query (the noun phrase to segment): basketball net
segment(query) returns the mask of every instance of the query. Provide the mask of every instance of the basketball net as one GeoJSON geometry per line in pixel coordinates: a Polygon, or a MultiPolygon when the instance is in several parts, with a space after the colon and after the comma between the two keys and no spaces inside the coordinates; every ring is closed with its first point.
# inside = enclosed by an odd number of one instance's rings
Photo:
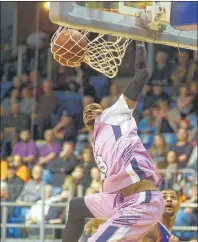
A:
{"type": "MultiPolygon", "coordinates": [[[[79,54],[79,61],[71,62],[70,59],[65,59],[64,56],[66,53],[70,53],[73,58],[74,55],[78,57],[78,53],[72,53],[71,49],[75,46],[71,46],[70,49],[67,49],[67,42],[71,39],[74,41],[71,34],[66,42],[61,46],[56,44],[60,49],[64,49],[64,53],[60,55],[52,52],[54,59],[64,66],[79,67],[81,64],[83,62],[87,64],[92,68],[101,73],[102,73],[110,78],[112,78],[116,76],[118,72],[118,68],[121,64],[127,48],[132,40],[130,39],[125,39],[121,37],[115,37],[112,41],[104,39],[105,35],[98,33],[96,37],[92,40],[90,38],[90,32],[85,30],[81,30],[75,29],[82,34],[82,38],[86,38],[88,44],[86,47],[86,53],[83,59],[79,54]]],[[[66,30],[72,28],[64,27],[60,26],[53,36],[51,42],[51,51],[55,43],[57,38],[66,30]]],[[[74,44],[81,48],[79,44],[80,40],[74,44]]],[[[75,36],[75,31],[74,34],[75,36]]]]}

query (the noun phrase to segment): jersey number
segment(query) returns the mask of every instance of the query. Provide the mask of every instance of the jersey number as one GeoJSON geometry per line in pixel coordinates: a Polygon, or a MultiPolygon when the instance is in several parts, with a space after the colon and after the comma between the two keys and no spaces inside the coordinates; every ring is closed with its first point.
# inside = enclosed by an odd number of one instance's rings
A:
{"type": "Polygon", "coordinates": [[[98,155],[96,158],[96,163],[101,172],[101,178],[104,179],[108,170],[107,164],[105,163],[102,157],[103,156],[98,155]]]}

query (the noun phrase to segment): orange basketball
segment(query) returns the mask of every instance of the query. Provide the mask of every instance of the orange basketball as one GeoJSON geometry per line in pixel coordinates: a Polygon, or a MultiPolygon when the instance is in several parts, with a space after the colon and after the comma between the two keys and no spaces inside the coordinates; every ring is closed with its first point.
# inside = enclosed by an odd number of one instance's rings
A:
{"type": "Polygon", "coordinates": [[[62,66],[75,67],[80,67],[81,65],[81,63],[79,62],[71,62],[66,60],[60,56],[59,55],[55,55],[53,56],[55,60],[61,64],[62,66]]]}
{"type": "Polygon", "coordinates": [[[75,65],[76,62],[81,63],[86,54],[88,42],[87,41],[86,37],[79,32],[79,31],[71,29],[66,29],[57,34],[53,40],[52,39],[51,48],[51,53],[52,51],[54,57],[57,61],[63,65],[68,65],[70,62],[70,66],[75,65]]]}

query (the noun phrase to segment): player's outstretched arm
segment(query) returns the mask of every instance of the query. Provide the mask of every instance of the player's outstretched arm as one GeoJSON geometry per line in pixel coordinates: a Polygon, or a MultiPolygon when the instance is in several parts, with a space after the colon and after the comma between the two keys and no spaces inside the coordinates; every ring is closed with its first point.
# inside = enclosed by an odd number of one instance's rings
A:
{"type": "Polygon", "coordinates": [[[148,80],[149,76],[148,68],[147,63],[147,53],[146,48],[143,42],[136,41],[136,48],[135,71],[135,75],[131,81],[128,85],[123,93],[126,101],[129,108],[132,109],[136,106],[138,99],[144,87],[144,86],[148,80]]]}

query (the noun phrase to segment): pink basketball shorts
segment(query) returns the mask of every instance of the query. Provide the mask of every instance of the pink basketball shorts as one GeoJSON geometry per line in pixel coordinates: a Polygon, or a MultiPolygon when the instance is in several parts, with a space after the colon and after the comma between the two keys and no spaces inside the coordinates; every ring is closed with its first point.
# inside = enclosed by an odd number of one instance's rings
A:
{"type": "Polygon", "coordinates": [[[123,197],[123,195],[119,193],[115,194],[101,193],[90,195],[85,197],[85,202],[88,208],[96,218],[100,218],[106,221],[103,225],[101,225],[94,235],[87,241],[92,242],[137,242],[143,238],[148,232],[159,220],[162,214],[164,209],[164,205],[163,198],[160,191],[146,191],[134,194],[128,197],[123,197]]]}

